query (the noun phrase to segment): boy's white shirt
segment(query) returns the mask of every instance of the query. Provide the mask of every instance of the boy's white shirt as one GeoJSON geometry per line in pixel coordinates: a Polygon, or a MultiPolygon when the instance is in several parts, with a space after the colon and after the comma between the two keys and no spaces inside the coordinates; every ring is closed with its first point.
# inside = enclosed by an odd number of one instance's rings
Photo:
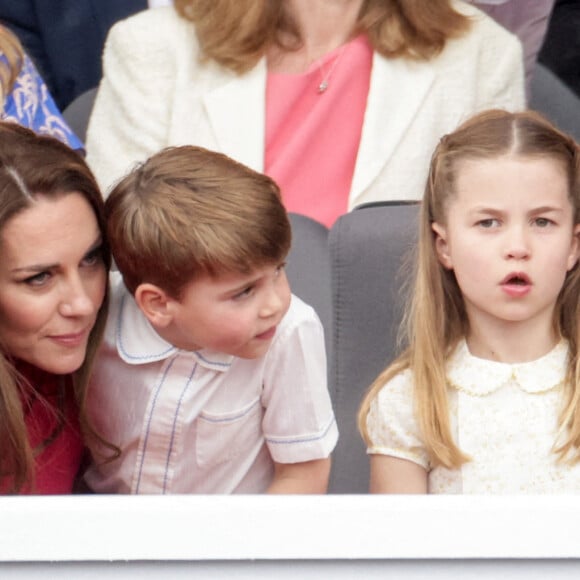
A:
{"type": "MultiPolygon", "coordinates": [[[[93,463],[85,478],[91,488],[100,493],[258,493],[266,490],[273,478],[273,462],[292,463],[328,457],[336,444],[338,432],[327,388],[326,360],[322,326],[313,309],[294,296],[267,354],[259,359],[248,360],[206,350],[192,352],[180,350],[168,343],[155,332],[126,290],[118,273],[113,273],[110,316],[103,345],[97,359],[89,391],[88,408],[90,416],[100,434],[123,450],[121,459],[98,465],[93,463]]],[[[103,448],[94,447],[94,457],[103,448]]]]}

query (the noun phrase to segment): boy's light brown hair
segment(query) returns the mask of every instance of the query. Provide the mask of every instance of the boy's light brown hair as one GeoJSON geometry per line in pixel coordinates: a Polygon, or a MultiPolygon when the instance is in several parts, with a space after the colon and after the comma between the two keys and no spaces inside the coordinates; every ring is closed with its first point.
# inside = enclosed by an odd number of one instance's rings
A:
{"type": "Polygon", "coordinates": [[[279,188],[271,178],[254,171],[222,154],[194,146],[168,147],[150,158],[117,183],[106,202],[107,229],[113,256],[129,291],[133,293],[141,283],[153,283],[178,300],[183,286],[201,275],[215,276],[223,272],[247,273],[255,267],[282,261],[290,250],[291,230],[286,211],[281,201],[279,188]]]}

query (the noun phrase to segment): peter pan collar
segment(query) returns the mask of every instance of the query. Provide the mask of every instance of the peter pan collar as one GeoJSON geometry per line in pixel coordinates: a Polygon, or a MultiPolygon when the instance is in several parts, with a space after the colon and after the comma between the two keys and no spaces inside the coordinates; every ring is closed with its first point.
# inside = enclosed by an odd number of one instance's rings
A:
{"type": "MultiPolygon", "coordinates": [[[[136,304],[132,296],[124,293],[120,301],[115,332],[115,343],[120,358],[129,364],[135,365],[162,361],[171,357],[182,351],[165,340],[156,332],[136,304]]],[[[207,349],[202,349],[198,351],[190,351],[191,356],[201,365],[212,370],[226,371],[230,367],[234,356],[207,349]]]]}
{"type": "Polygon", "coordinates": [[[447,366],[447,377],[449,385],[454,388],[474,396],[487,396],[513,380],[521,390],[530,393],[539,393],[551,390],[559,386],[565,377],[568,354],[568,342],[562,339],[549,353],[534,361],[524,363],[510,364],[487,360],[475,357],[469,352],[466,342],[462,341],[448,361],[447,366]]]}

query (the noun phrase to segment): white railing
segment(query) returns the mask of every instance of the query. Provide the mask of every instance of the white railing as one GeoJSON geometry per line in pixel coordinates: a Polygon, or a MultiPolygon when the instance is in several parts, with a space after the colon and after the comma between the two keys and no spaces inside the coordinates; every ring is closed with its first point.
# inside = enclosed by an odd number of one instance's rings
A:
{"type": "Polygon", "coordinates": [[[477,571],[477,578],[580,578],[580,496],[471,497],[467,496],[328,496],[89,496],[0,498],[0,577],[65,577],[100,578],[104,576],[130,578],[190,577],[195,569],[202,577],[269,578],[325,578],[465,578],[470,571],[477,571]]]}

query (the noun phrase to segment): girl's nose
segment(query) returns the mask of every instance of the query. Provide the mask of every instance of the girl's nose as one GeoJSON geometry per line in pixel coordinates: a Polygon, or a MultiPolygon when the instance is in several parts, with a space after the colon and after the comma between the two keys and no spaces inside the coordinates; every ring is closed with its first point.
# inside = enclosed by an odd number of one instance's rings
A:
{"type": "Polygon", "coordinates": [[[505,255],[506,259],[524,260],[530,257],[530,249],[528,239],[522,228],[514,228],[508,235],[506,240],[505,255]]]}

